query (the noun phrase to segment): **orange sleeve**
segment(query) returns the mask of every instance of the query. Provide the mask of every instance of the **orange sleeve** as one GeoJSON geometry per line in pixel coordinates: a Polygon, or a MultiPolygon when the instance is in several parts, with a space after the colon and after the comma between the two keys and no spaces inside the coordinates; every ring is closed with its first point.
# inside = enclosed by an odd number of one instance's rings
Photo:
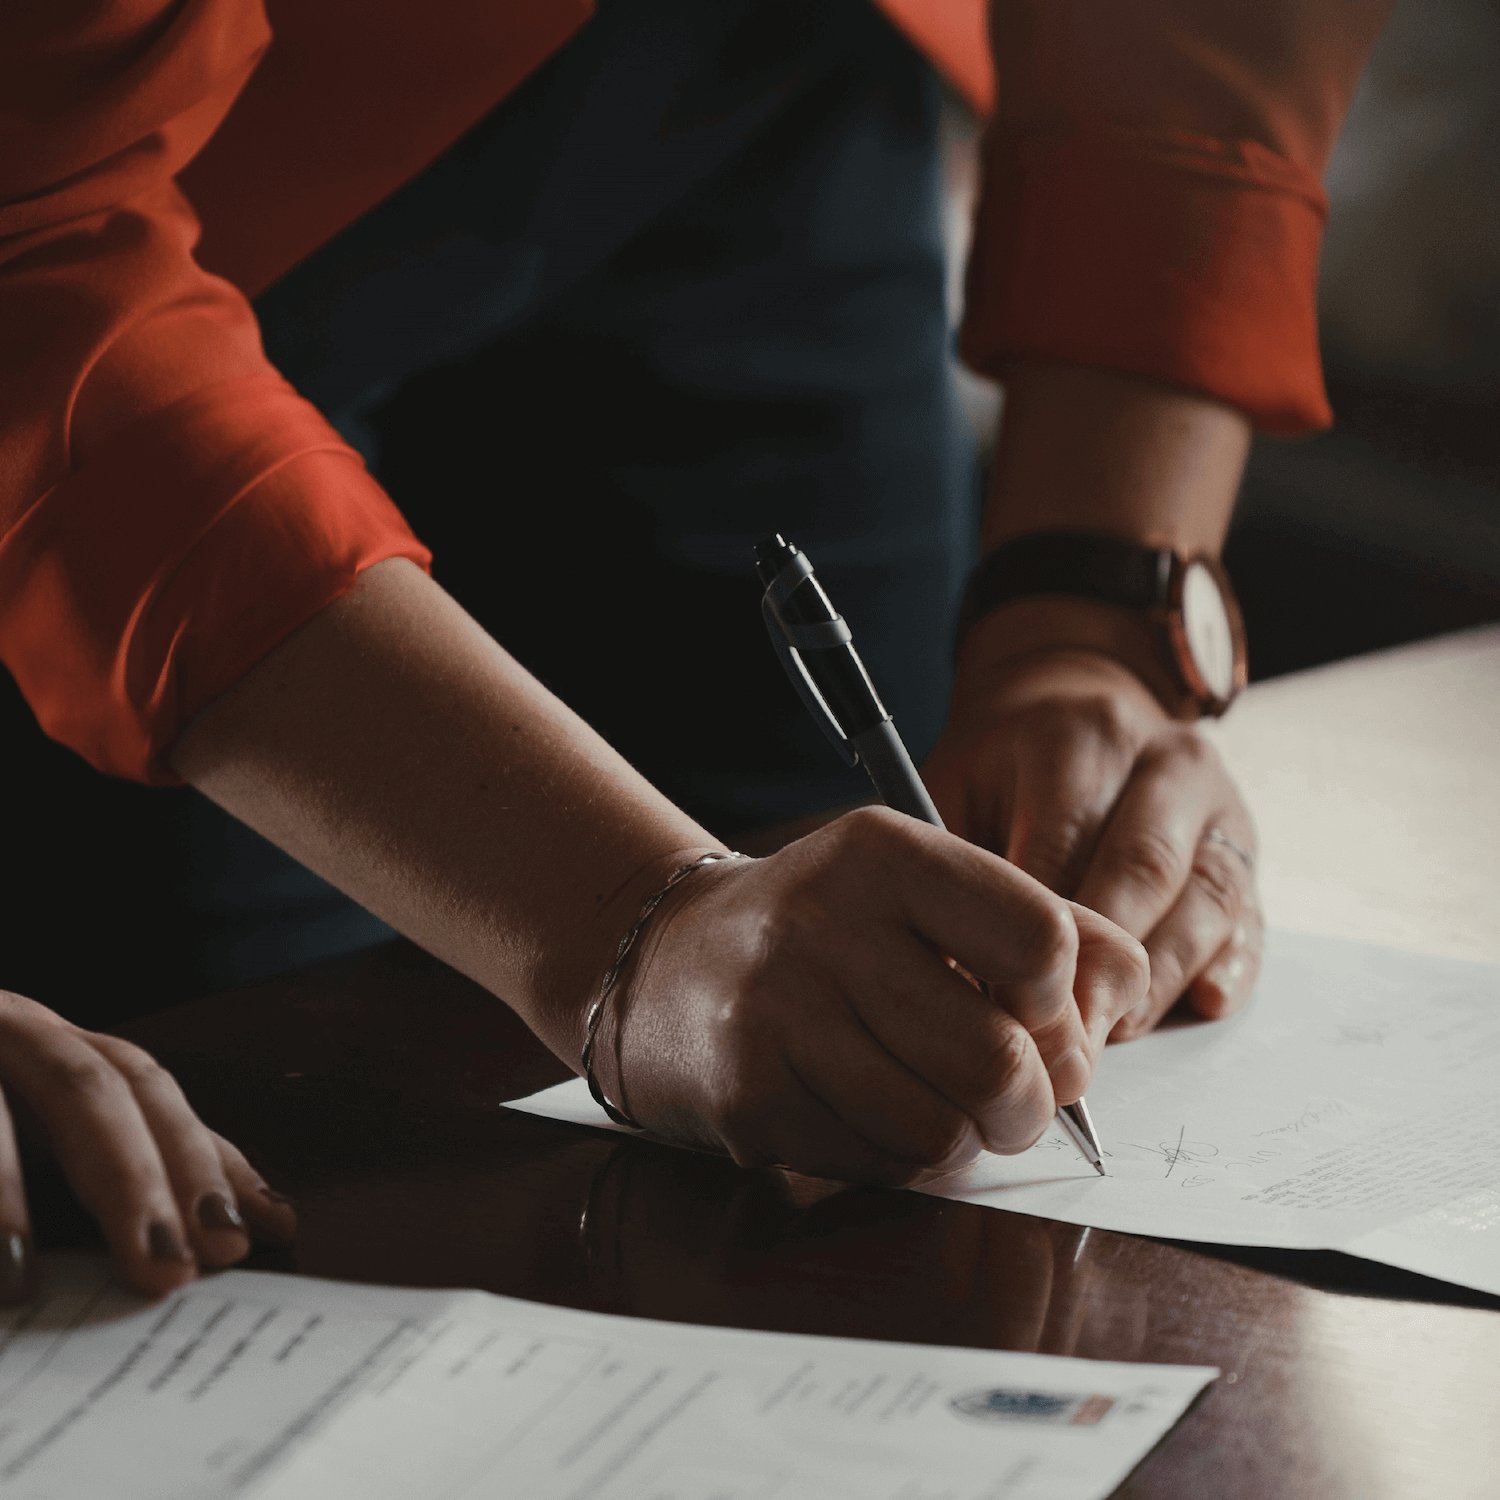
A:
{"type": "Polygon", "coordinates": [[[1297,434],[1330,422],[1317,343],[1316,274],[1326,203],[1320,180],[1365,61],[1391,5],[1384,0],[991,0],[991,34],[998,76],[998,102],[987,139],[984,186],[976,218],[962,349],[972,367],[1000,377],[1017,361],[1055,361],[1097,366],[1193,389],[1244,410],[1261,430],[1297,434]]]}
{"type": "Polygon", "coordinates": [[[874,0],[877,5],[930,61],[980,118],[986,117],[994,106],[995,74],[986,32],[986,0],[874,0]]]}
{"type": "Polygon", "coordinates": [[[0,30],[0,653],[46,730],[106,772],[151,781],[172,781],[160,758],[183,725],[299,625],[347,589],[361,568],[393,555],[431,561],[358,457],[265,361],[252,311],[239,290],[195,264],[196,217],[172,179],[217,127],[270,39],[259,0],[55,0],[7,9],[0,30]]]}

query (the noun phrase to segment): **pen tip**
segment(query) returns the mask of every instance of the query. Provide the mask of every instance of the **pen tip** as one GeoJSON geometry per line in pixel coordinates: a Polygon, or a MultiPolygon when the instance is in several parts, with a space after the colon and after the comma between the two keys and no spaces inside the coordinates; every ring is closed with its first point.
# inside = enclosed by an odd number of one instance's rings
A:
{"type": "Polygon", "coordinates": [[[1102,1161],[1094,1162],[1095,1169],[1101,1177],[1107,1176],[1107,1173],[1102,1161]]]}

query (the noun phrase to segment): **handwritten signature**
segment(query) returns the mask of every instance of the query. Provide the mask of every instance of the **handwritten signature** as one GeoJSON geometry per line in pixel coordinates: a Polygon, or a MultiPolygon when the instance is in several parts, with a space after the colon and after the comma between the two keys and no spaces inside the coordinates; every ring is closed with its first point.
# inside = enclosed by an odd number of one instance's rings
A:
{"type": "Polygon", "coordinates": [[[1161,1157],[1167,1164],[1165,1178],[1170,1178],[1179,1164],[1199,1165],[1219,1155],[1219,1148],[1211,1143],[1185,1140],[1185,1125],[1181,1128],[1176,1142],[1163,1142],[1155,1146],[1131,1142],[1136,1148],[1161,1157]]]}
{"type": "Polygon", "coordinates": [[[1340,1100],[1310,1102],[1297,1118],[1287,1124],[1254,1133],[1256,1138],[1299,1133],[1331,1119],[1347,1116],[1349,1111],[1340,1100]]]}
{"type": "MultiPolygon", "coordinates": [[[[1201,1167],[1211,1163],[1224,1171],[1260,1166],[1282,1155],[1282,1151],[1272,1146],[1260,1147],[1242,1157],[1220,1160],[1222,1150],[1214,1143],[1186,1140],[1184,1124],[1175,1141],[1164,1141],[1156,1145],[1134,1142],[1125,1143],[1162,1159],[1166,1164],[1164,1180],[1171,1179],[1177,1167],[1201,1167]]],[[[1211,1185],[1216,1178],[1195,1173],[1178,1177],[1182,1187],[1197,1187],[1211,1185]]]]}

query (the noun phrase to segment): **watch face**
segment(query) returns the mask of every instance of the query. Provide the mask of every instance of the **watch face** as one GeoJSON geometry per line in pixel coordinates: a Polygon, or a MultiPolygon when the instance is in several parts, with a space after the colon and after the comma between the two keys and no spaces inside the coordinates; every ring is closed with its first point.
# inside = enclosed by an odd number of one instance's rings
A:
{"type": "Polygon", "coordinates": [[[1233,696],[1235,688],[1235,641],[1225,602],[1216,579],[1200,560],[1188,563],[1182,577],[1181,606],[1182,627],[1188,652],[1203,684],[1216,699],[1226,700],[1233,696]]]}

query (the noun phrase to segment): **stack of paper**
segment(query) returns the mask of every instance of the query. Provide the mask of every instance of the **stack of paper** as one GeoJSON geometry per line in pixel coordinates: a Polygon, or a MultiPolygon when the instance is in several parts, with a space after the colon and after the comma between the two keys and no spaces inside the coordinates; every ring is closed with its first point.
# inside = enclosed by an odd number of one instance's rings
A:
{"type": "Polygon", "coordinates": [[[50,1262],[45,1300],[0,1319],[0,1493],[32,1500],[185,1500],[234,1495],[279,1500],[442,1500],[446,1497],[523,1497],[527,1500],[928,1500],[1096,1500],[1112,1491],[1217,1371],[688,1327],[571,1311],[470,1292],[400,1291],[249,1272],[222,1273],[150,1307],[109,1288],[103,1264],[76,1256],[50,1262]]]}

